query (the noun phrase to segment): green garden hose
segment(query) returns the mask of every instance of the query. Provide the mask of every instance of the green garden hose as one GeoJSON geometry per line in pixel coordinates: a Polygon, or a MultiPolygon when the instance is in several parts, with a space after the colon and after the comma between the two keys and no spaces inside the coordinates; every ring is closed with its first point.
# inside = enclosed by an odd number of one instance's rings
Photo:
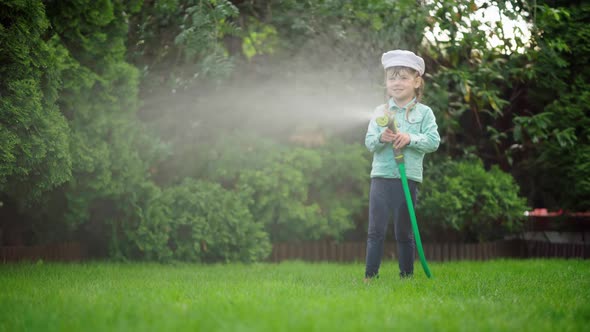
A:
{"type": "Polygon", "coordinates": [[[432,275],[427,263],[423,249],[420,235],[418,227],[412,200],[406,175],[405,167],[405,163],[402,162],[397,164],[400,172],[402,183],[403,188],[405,195],[412,226],[418,251],[421,264],[425,273],[428,278],[432,278],[432,275]]]}
{"type": "MultiPolygon", "coordinates": [[[[402,184],[406,200],[407,206],[411,221],[411,223],[420,260],[422,266],[425,273],[428,278],[432,278],[432,275],[427,263],[424,253],[418,227],[414,209],[412,199],[409,188],[405,167],[404,157],[401,149],[394,149],[394,155],[401,177],[402,184]]],[[[385,116],[380,119],[378,119],[378,124],[382,126],[386,126],[395,133],[398,133],[397,123],[393,115],[385,116]],[[385,117],[388,119],[385,121],[385,117]]]]}

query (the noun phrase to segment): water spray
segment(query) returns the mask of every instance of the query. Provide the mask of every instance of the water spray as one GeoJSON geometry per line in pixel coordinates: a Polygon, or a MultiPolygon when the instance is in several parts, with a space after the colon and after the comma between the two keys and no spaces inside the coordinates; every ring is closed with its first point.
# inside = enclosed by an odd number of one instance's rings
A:
{"type": "MultiPolygon", "coordinates": [[[[393,146],[394,154],[394,158],[398,167],[401,177],[402,184],[410,217],[416,244],[418,251],[421,264],[425,273],[428,278],[433,277],[427,263],[424,253],[416,218],[405,169],[405,164],[402,149],[395,149],[393,146]]],[[[376,119],[379,126],[386,127],[390,129],[395,134],[399,133],[397,121],[395,120],[394,113],[388,115],[387,113],[376,119]]]]}

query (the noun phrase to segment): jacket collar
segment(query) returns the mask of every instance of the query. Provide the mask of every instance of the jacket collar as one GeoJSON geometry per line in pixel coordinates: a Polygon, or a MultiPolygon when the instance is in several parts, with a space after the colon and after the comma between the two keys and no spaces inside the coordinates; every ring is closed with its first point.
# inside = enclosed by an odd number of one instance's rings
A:
{"type": "Polygon", "coordinates": [[[416,98],[414,98],[408,103],[404,106],[400,108],[394,101],[393,98],[390,98],[388,102],[389,110],[392,111],[397,111],[401,110],[405,111],[407,107],[411,105],[416,102],[416,98]]]}

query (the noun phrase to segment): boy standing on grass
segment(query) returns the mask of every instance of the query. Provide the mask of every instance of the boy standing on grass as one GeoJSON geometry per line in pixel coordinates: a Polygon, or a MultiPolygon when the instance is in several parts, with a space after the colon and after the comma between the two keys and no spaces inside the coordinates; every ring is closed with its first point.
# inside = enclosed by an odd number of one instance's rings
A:
{"type": "Polygon", "coordinates": [[[390,217],[394,218],[394,232],[397,243],[397,249],[399,260],[400,278],[413,276],[413,265],[415,258],[415,243],[398,167],[394,159],[394,149],[403,149],[407,175],[412,201],[416,202],[417,185],[422,182],[423,159],[425,154],[436,151],[441,142],[435,117],[430,107],[420,103],[423,93],[425,64],[423,59],[412,52],[404,50],[394,50],[383,54],[381,60],[385,71],[386,103],[377,107],[369,124],[364,144],[373,154],[369,203],[369,219],[366,262],[365,281],[377,277],[383,253],[383,245],[388,224],[390,217]],[[385,116],[394,116],[400,131],[396,135],[387,127],[386,122],[377,121],[385,116]]]}

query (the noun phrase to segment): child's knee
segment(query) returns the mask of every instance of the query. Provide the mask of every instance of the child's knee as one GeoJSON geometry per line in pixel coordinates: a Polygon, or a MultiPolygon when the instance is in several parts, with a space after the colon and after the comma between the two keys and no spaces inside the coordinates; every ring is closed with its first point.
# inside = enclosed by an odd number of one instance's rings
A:
{"type": "Polygon", "coordinates": [[[402,242],[400,243],[408,242],[412,242],[414,241],[414,237],[412,232],[410,231],[406,232],[396,232],[395,237],[397,242],[402,242]]]}
{"type": "Polygon", "coordinates": [[[383,241],[385,237],[385,229],[383,229],[376,227],[370,227],[368,231],[368,238],[371,240],[383,241]]]}

